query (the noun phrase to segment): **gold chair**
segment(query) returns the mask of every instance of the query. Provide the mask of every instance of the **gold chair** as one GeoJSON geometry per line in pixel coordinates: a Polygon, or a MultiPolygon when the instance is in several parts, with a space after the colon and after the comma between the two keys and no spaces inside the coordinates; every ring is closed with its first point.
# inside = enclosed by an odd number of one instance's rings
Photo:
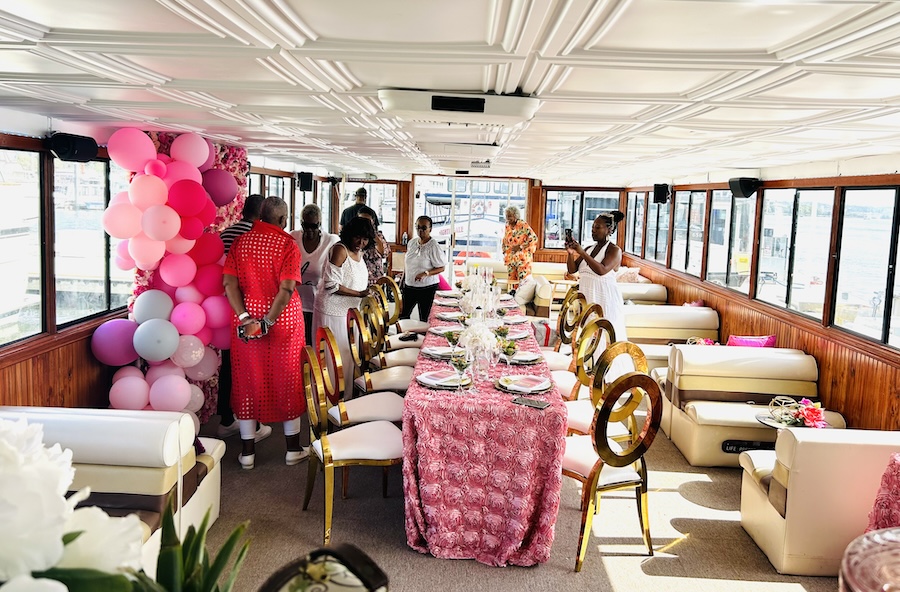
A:
{"type": "MultiPolygon", "coordinates": [[[[419,348],[413,347],[405,347],[386,352],[386,332],[383,318],[385,314],[378,297],[365,297],[362,302],[360,310],[353,309],[348,312],[348,323],[351,312],[358,312],[363,320],[363,326],[368,329],[369,341],[369,346],[366,354],[364,368],[369,369],[380,369],[398,366],[405,366],[414,367],[418,358],[419,348]]],[[[376,293],[380,292],[380,287],[376,287],[376,293]]]]}
{"type": "MultiPolygon", "coordinates": [[[[383,350],[374,340],[370,340],[371,349],[363,353],[362,349],[357,350],[362,359],[362,355],[369,355],[368,363],[354,364],[355,372],[353,378],[355,392],[364,394],[382,391],[405,392],[413,379],[413,364],[401,364],[391,365],[390,358],[395,357],[392,352],[383,350]],[[384,361],[388,367],[378,369],[375,364],[370,363],[377,358],[384,361]]],[[[380,321],[383,311],[375,299],[368,296],[362,299],[361,308],[364,322],[357,325],[355,319],[354,309],[348,311],[348,338],[358,341],[364,327],[368,331],[373,330],[380,333],[383,326],[380,321]]],[[[408,356],[417,358],[419,349],[414,349],[408,356]]]]}
{"type": "Polygon", "coordinates": [[[402,293],[400,288],[396,281],[392,278],[387,276],[383,276],[376,281],[376,286],[380,289],[376,292],[382,297],[382,305],[389,314],[387,321],[388,327],[395,327],[398,333],[408,332],[409,331],[422,334],[426,333],[429,327],[429,322],[410,319],[400,319],[400,315],[402,311],[402,293]],[[388,298],[391,294],[394,298],[393,311],[388,298]]]}
{"type": "Polygon", "coordinates": [[[331,542],[334,495],[334,469],[338,467],[363,466],[383,466],[382,496],[387,497],[387,467],[402,463],[402,434],[400,429],[391,422],[380,420],[353,425],[333,433],[329,433],[328,411],[331,406],[324,387],[325,380],[316,350],[311,346],[306,346],[303,351],[301,364],[310,430],[310,453],[306,488],[302,510],[307,510],[311,497],[320,463],[324,466],[325,485],[324,546],[331,542]]]}
{"type": "Polygon", "coordinates": [[[557,321],[557,343],[552,347],[542,348],[544,357],[551,371],[558,370],[566,370],[570,368],[571,360],[573,334],[579,325],[584,311],[587,307],[584,295],[578,292],[576,287],[572,287],[568,291],[563,301],[557,321]]]}
{"type": "MultiPolygon", "coordinates": [[[[620,377],[607,387],[596,385],[598,399],[589,435],[567,435],[563,464],[563,475],[577,480],[582,484],[581,507],[582,517],[575,571],[581,571],[588,546],[594,514],[599,510],[599,501],[602,493],[631,488],[635,490],[638,513],[644,541],[651,556],[653,549],[650,533],[647,499],[647,470],[643,456],[652,444],[660,425],[662,411],[660,387],[649,375],[632,371],[620,377]],[[623,439],[610,437],[610,431],[618,429],[615,425],[628,415],[632,415],[643,397],[648,400],[648,413],[642,424],[623,439]],[[624,395],[626,399],[624,405],[620,400],[624,395]]],[[[602,380],[602,375],[598,374],[595,383],[602,380]]]]}
{"type": "Polygon", "coordinates": [[[551,377],[557,385],[564,399],[568,400],[585,399],[590,398],[590,389],[593,379],[596,364],[595,359],[598,350],[603,343],[611,343],[615,341],[615,331],[610,321],[597,315],[597,311],[603,310],[597,305],[593,305],[585,310],[582,320],[586,321],[583,327],[579,328],[574,343],[575,355],[570,356],[570,366],[565,370],[551,370],[551,377]]]}
{"type": "Polygon", "coordinates": [[[368,296],[362,299],[360,307],[367,318],[367,324],[373,332],[373,341],[379,345],[378,351],[388,352],[408,348],[420,348],[424,342],[424,335],[416,334],[416,340],[401,340],[398,334],[390,335],[387,321],[391,318],[382,304],[383,292],[380,286],[376,285],[374,290],[377,296],[368,296]]]}

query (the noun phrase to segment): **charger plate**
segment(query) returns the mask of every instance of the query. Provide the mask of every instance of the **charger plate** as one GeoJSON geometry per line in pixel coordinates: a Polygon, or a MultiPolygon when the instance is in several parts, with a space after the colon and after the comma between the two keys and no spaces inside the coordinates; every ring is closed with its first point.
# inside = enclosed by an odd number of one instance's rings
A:
{"type": "Polygon", "coordinates": [[[499,390],[510,393],[523,395],[541,393],[549,391],[553,385],[552,381],[548,378],[530,375],[515,375],[513,376],[503,376],[496,382],[496,386],[499,390]],[[511,388],[515,383],[529,379],[538,380],[542,381],[539,388],[511,388]]]}

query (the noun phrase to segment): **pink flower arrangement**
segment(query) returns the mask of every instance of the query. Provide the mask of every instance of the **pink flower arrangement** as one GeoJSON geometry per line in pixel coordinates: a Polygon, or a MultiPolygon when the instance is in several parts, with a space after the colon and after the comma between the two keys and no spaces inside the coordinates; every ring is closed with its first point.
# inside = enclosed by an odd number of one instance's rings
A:
{"type": "Polygon", "coordinates": [[[810,400],[806,398],[801,399],[799,403],[787,397],[777,397],[783,401],[775,407],[775,412],[771,413],[774,418],[781,423],[790,426],[802,426],[816,428],[823,428],[828,427],[828,423],[824,419],[824,410],[818,402],[814,403],[810,400]]]}

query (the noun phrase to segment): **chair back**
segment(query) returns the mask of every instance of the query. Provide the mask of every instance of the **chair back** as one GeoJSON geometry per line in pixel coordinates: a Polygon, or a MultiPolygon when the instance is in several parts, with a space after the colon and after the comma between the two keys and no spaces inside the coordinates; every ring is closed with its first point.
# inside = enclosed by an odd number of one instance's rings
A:
{"type": "MultiPolygon", "coordinates": [[[[610,385],[606,380],[606,375],[614,360],[620,355],[627,354],[631,359],[636,372],[648,374],[648,365],[644,353],[637,345],[626,341],[612,343],[608,346],[597,360],[591,397],[592,401],[595,406],[603,399],[610,385]]],[[[610,421],[627,421],[630,432],[635,432],[637,428],[634,413],[641,401],[642,397],[639,391],[631,390],[617,402],[610,416],[610,421]]]]}
{"type": "Polygon", "coordinates": [[[347,331],[351,355],[356,366],[360,371],[364,371],[368,368],[369,362],[372,358],[373,345],[371,342],[371,337],[366,324],[365,318],[361,310],[354,308],[350,308],[347,313],[347,331]]]}
{"type": "Polygon", "coordinates": [[[308,344],[301,352],[301,368],[304,392],[307,404],[307,413],[309,422],[311,442],[320,439],[322,435],[328,432],[327,400],[325,393],[323,371],[315,348],[308,344]]]}
{"type": "Polygon", "coordinates": [[[594,417],[591,428],[591,434],[596,452],[605,464],[615,467],[625,467],[640,460],[653,442],[660,426],[662,414],[662,398],[658,383],[649,375],[639,372],[630,372],[621,376],[608,386],[595,407],[594,417]],[[618,421],[614,418],[623,414],[623,408],[619,401],[626,395],[633,398],[627,407],[636,408],[643,398],[647,398],[648,406],[647,415],[642,425],[633,430],[626,446],[610,446],[608,423],[618,421]]]}
{"type": "Polygon", "coordinates": [[[385,324],[385,312],[378,299],[372,296],[366,296],[361,300],[360,309],[363,315],[373,349],[370,353],[373,357],[385,349],[385,343],[387,328],[385,324]]]}
{"type": "Polygon", "coordinates": [[[331,404],[336,404],[343,397],[344,389],[343,363],[336,339],[330,328],[321,326],[316,331],[317,353],[319,362],[323,377],[323,386],[325,395],[331,404]]]}
{"type": "Polygon", "coordinates": [[[382,303],[386,311],[390,313],[387,322],[388,326],[395,324],[399,321],[400,314],[402,310],[402,294],[398,284],[392,277],[387,276],[383,276],[376,281],[376,286],[382,289],[384,294],[387,296],[382,303]],[[390,296],[392,296],[394,301],[393,312],[391,310],[390,296]]]}
{"type": "Polygon", "coordinates": [[[580,321],[583,310],[587,307],[585,296],[578,292],[576,287],[572,286],[567,292],[562,304],[559,314],[557,330],[558,336],[561,344],[567,344],[571,343],[573,334],[580,321]]]}
{"type": "Polygon", "coordinates": [[[608,319],[595,317],[578,331],[573,344],[573,356],[574,372],[580,384],[588,387],[592,384],[596,366],[595,358],[599,347],[604,341],[603,336],[605,331],[607,335],[606,343],[615,341],[614,328],[608,319]]]}

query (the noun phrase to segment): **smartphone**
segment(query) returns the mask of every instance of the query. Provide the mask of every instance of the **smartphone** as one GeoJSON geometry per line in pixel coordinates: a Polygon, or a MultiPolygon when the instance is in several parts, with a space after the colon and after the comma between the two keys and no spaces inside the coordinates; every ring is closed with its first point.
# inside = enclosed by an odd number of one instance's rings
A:
{"type": "Polygon", "coordinates": [[[550,406],[550,402],[546,401],[539,400],[526,397],[517,397],[512,400],[513,403],[522,405],[527,406],[538,409],[544,409],[550,406]]]}
{"type": "Polygon", "coordinates": [[[246,325],[239,325],[237,328],[237,334],[239,339],[246,340],[258,336],[261,332],[261,325],[257,324],[250,324],[246,325]]]}
{"type": "Polygon", "coordinates": [[[568,228],[564,230],[565,236],[565,240],[566,242],[570,242],[573,240],[572,229],[568,228]]]}

